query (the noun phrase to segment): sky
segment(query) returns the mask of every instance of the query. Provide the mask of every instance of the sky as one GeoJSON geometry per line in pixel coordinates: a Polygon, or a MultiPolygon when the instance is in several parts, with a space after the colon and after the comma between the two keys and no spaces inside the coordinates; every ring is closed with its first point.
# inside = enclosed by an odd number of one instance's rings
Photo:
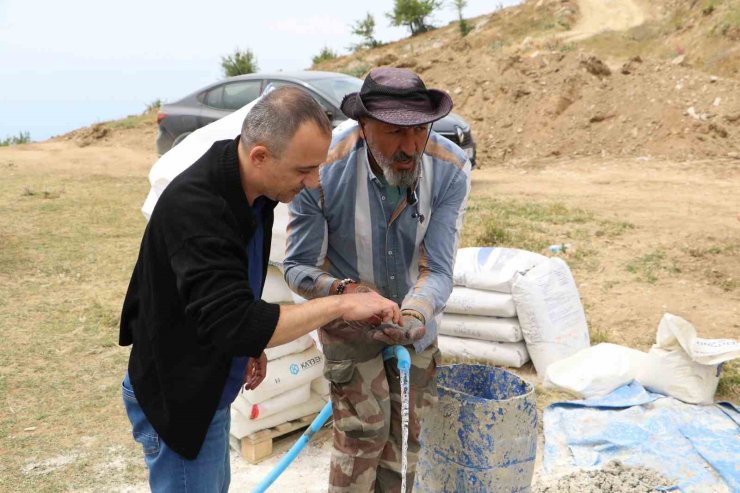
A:
{"type": "MultiPolygon", "coordinates": [[[[85,0],[0,0],[0,139],[25,132],[38,141],[98,122],[140,113],[155,100],[174,101],[222,77],[221,58],[239,49],[250,49],[255,53],[259,71],[298,70],[310,68],[312,58],[325,46],[341,54],[348,53],[347,47],[360,40],[351,34],[351,25],[369,12],[376,18],[376,39],[387,42],[409,36],[406,28],[390,27],[385,14],[393,9],[393,0],[375,0],[364,4],[345,0],[326,0],[300,1],[270,0],[257,2],[218,0],[201,2],[161,0],[129,0],[123,1],[85,0]]],[[[467,19],[519,2],[515,0],[469,0],[463,13],[467,19]]],[[[445,25],[458,17],[451,0],[445,0],[445,5],[430,18],[435,25],[445,25]]]]}

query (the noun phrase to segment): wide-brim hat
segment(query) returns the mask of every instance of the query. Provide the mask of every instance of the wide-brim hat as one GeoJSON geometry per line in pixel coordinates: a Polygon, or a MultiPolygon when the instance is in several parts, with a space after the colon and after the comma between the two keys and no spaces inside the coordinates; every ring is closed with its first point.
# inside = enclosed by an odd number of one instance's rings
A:
{"type": "Polygon", "coordinates": [[[343,99],[340,108],[347,117],[356,120],[362,117],[369,117],[389,124],[401,126],[412,126],[428,124],[444,117],[451,111],[453,104],[449,95],[441,90],[427,89],[420,77],[411,70],[391,67],[380,67],[374,69],[367,75],[359,92],[347,94],[343,99]]]}

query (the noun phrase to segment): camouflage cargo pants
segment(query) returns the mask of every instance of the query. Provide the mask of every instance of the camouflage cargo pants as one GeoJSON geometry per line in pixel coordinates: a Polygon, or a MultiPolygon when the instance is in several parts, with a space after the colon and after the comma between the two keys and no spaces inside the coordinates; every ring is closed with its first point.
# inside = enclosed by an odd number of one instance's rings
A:
{"type": "MultiPolygon", "coordinates": [[[[329,489],[330,493],[363,492],[401,492],[401,406],[399,373],[394,358],[384,363],[381,352],[386,345],[369,337],[367,330],[339,320],[320,328],[320,336],[326,358],[324,374],[330,380],[334,423],[334,447],[331,459],[329,489]]],[[[407,492],[412,490],[419,446],[420,427],[425,410],[437,403],[435,375],[440,356],[435,343],[417,355],[412,346],[407,347],[411,356],[407,486],[407,492]]]]}

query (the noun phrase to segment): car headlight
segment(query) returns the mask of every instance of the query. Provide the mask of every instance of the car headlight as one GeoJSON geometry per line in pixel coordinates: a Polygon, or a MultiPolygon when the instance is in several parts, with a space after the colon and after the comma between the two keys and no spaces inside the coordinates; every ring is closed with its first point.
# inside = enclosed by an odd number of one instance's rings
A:
{"type": "Polygon", "coordinates": [[[455,126],[456,136],[457,134],[458,139],[458,143],[461,144],[463,143],[465,134],[462,128],[458,126],[455,126]]]}

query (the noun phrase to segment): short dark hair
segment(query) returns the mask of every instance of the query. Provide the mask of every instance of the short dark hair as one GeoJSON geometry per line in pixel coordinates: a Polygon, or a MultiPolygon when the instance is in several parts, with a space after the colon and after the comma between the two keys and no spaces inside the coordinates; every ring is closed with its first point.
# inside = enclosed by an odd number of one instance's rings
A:
{"type": "Polygon", "coordinates": [[[241,133],[241,140],[246,147],[250,148],[258,144],[266,146],[276,157],[280,157],[300,126],[305,122],[312,122],[327,135],[331,135],[332,130],[331,123],[323,109],[315,99],[306,91],[297,87],[283,86],[272,91],[262,97],[249,112],[244,120],[241,133]]]}

